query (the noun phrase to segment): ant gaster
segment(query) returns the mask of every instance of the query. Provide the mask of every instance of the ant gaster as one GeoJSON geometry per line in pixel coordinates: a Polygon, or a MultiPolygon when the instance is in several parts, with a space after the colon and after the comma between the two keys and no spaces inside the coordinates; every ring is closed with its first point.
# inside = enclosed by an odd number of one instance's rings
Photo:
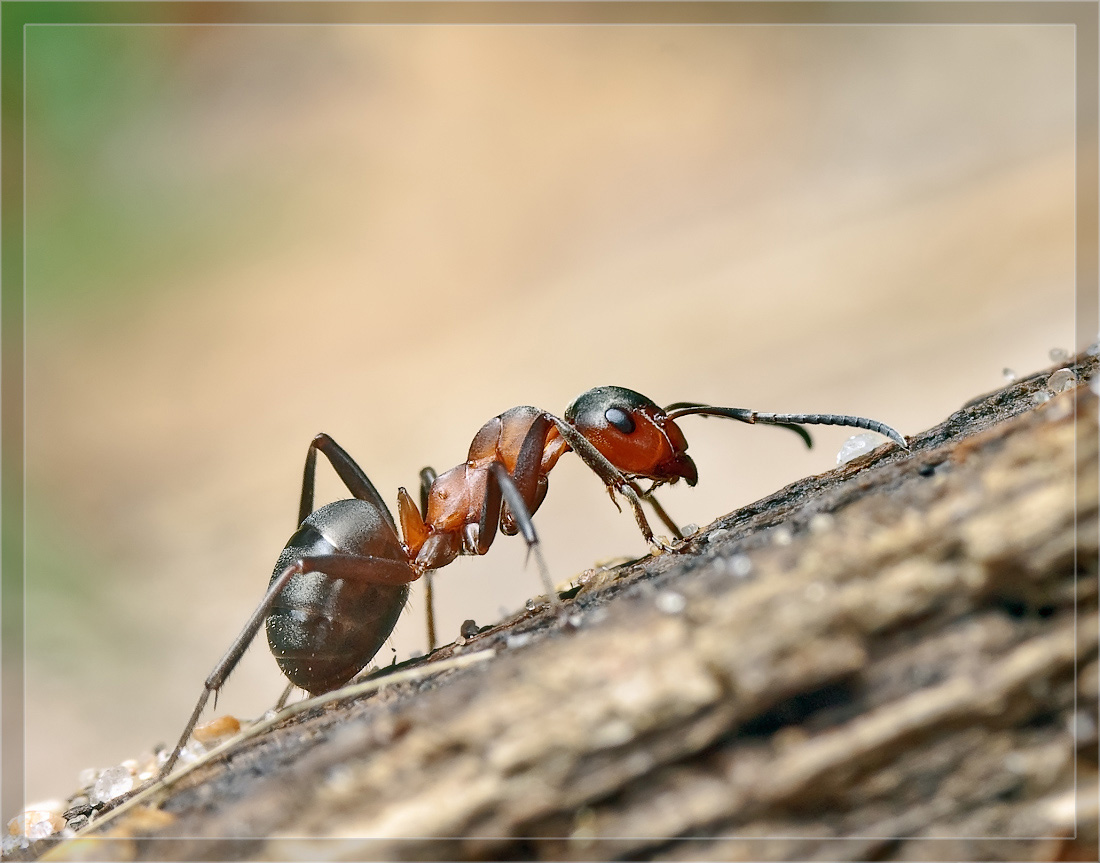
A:
{"type": "MultiPolygon", "coordinates": [[[[586,391],[568,406],[563,419],[531,406],[515,407],[488,421],[473,438],[466,461],[440,475],[427,467],[421,472],[420,509],[403,487],[398,491],[398,510],[404,543],[387,505],[362,469],[331,437],[317,434],[307,450],[297,528],[279,557],[264,598],[210,675],[182,736],[160,773],[169,773],[211,695],[219,690],[265,621],[270,648],[292,684],[316,695],[340,687],[367,665],[392,631],[407,599],[410,583],[464,554],[485,554],[499,528],[506,534],[521,533],[536,557],[545,588],[553,604],[561,604],[540,554],[532,517],[546,496],[549,473],[562,455],[572,449],[601,480],[617,507],[616,492],[628,502],[644,538],[652,546],[668,549],[654,534],[641,505],[644,500],[678,540],[684,537],[652,495],[654,488],[681,480],[694,487],[699,477],[676,419],[693,414],[775,425],[797,432],[809,447],[812,441],[802,424],[840,425],[876,431],[907,449],[905,437],[884,423],[860,417],[820,414],[778,414],[684,402],[661,408],[647,397],[626,388],[606,386],[586,391]],[[312,510],[317,451],[324,454],[353,497],[312,510]],[[637,481],[643,478],[653,484],[643,491],[637,481]]],[[[429,642],[434,648],[431,593],[428,597],[429,642]]]]}

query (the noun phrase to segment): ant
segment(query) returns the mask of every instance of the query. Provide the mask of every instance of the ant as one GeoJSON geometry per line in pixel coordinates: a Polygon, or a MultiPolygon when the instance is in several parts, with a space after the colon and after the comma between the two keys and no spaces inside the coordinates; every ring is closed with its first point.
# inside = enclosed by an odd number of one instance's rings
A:
{"type": "MultiPolygon", "coordinates": [[[[486,554],[499,528],[505,535],[521,534],[538,562],[539,573],[552,605],[561,604],[540,552],[532,517],[546,496],[549,473],[563,454],[571,450],[601,479],[617,509],[616,492],[626,500],[647,543],[664,551],[672,548],[654,535],[641,504],[646,501],[678,541],[683,534],[651,494],[657,487],[682,480],[694,487],[699,475],[676,419],[693,414],[780,426],[798,433],[809,447],[813,441],[802,425],[817,424],[862,428],[883,434],[907,450],[906,438],[886,424],[866,418],[825,414],[775,414],[682,401],[662,408],[647,397],[624,387],[604,386],[585,391],[568,406],[562,418],[530,406],[515,407],[488,421],[473,438],[466,461],[440,475],[428,467],[421,471],[420,508],[403,487],[398,490],[398,510],[402,534],[380,494],[357,463],[328,434],[318,434],[307,448],[297,528],[278,558],[266,594],[210,675],[182,736],[161,771],[162,778],[170,772],[212,693],[218,692],[265,621],[269,645],[289,683],[315,695],[339,688],[364,668],[387,639],[407,601],[410,583],[464,554],[486,554]],[[322,452],[353,497],[313,509],[317,452],[322,452]],[[652,482],[644,491],[637,483],[641,478],[652,482]]],[[[430,650],[435,642],[429,576],[428,623],[430,650]]]]}

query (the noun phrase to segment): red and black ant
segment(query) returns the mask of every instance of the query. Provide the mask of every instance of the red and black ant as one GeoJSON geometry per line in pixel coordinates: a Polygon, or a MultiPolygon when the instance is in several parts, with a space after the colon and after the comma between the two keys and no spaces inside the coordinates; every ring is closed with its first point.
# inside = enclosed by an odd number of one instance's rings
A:
{"type": "MultiPolygon", "coordinates": [[[[204,689],[182,735],[160,775],[169,773],[211,695],[219,690],[265,621],[270,648],[289,682],[315,695],[339,688],[366,666],[392,631],[408,597],[410,583],[464,554],[485,554],[499,528],[506,534],[521,533],[538,560],[540,574],[552,604],[561,604],[540,554],[532,517],[546,496],[549,473],[562,455],[572,449],[603,482],[617,507],[616,492],[627,500],[646,542],[663,550],[670,548],[655,536],[641,505],[646,501],[677,540],[684,537],[652,495],[654,488],[683,479],[693,487],[699,477],[676,419],[693,414],[775,425],[797,432],[809,447],[813,443],[803,425],[822,423],[877,431],[907,449],[906,438],[885,423],[860,417],[820,414],[777,414],[683,402],[662,409],[645,396],[626,388],[607,386],[588,390],[572,402],[560,418],[534,407],[515,407],[488,421],[473,438],[466,461],[441,475],[426,467],[421,473],[421,505],[419,509],[405,489],[398,489],[398,511],[404,542],[382,497],[356,462],[327,434],[317,434],[307,450],[297,528],[279,557],[265,596],[205,682],[204,689]],[[324,454],[354,497],[313,509],[317,451],[324,454]],[[637,482],[643,478],[653,483],[644,492],[637,482]]],[[[429,641],[435,646],[429,595],[429,641]]]]}

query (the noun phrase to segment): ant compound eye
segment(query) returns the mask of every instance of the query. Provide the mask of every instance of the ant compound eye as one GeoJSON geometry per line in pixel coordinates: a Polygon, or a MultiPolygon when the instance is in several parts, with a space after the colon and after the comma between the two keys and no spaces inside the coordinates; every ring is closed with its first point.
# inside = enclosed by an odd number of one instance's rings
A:
{"type": "Polygon", "coordinates": [[[610,407],[605,412],[604,416],[609,423],[624,434],[631,434],[635,429],[635,423],[632,417],[625,411],[617,407],[610,407]]]}
{"type": "Polygon", "coordinates": [[[565,410],[564,419],[586,434],[598,432],[609,424],[625,435],[632,433],[635,429],[634,412],[659,411],[659,407],[644,395],[622,387],[604,386],[589,390],[577,397],[565,410]]]}

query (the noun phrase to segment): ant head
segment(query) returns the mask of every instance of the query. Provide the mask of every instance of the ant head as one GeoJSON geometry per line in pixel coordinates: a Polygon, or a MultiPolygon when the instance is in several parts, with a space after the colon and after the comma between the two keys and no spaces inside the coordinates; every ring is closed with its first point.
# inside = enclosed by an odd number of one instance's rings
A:
{"type": "Polygon", "coordinates": [[[680,428],[652,400],[637,392],[621,387],[605,386],[592,389],[577,397],[566,409],[564,418],[589,440],[604,457],[625,474],[661,482],[674,482],[683,477],[691,487],[696,484],[698,476],[695,464],[686,453],[687,443],[680,428]]]}

